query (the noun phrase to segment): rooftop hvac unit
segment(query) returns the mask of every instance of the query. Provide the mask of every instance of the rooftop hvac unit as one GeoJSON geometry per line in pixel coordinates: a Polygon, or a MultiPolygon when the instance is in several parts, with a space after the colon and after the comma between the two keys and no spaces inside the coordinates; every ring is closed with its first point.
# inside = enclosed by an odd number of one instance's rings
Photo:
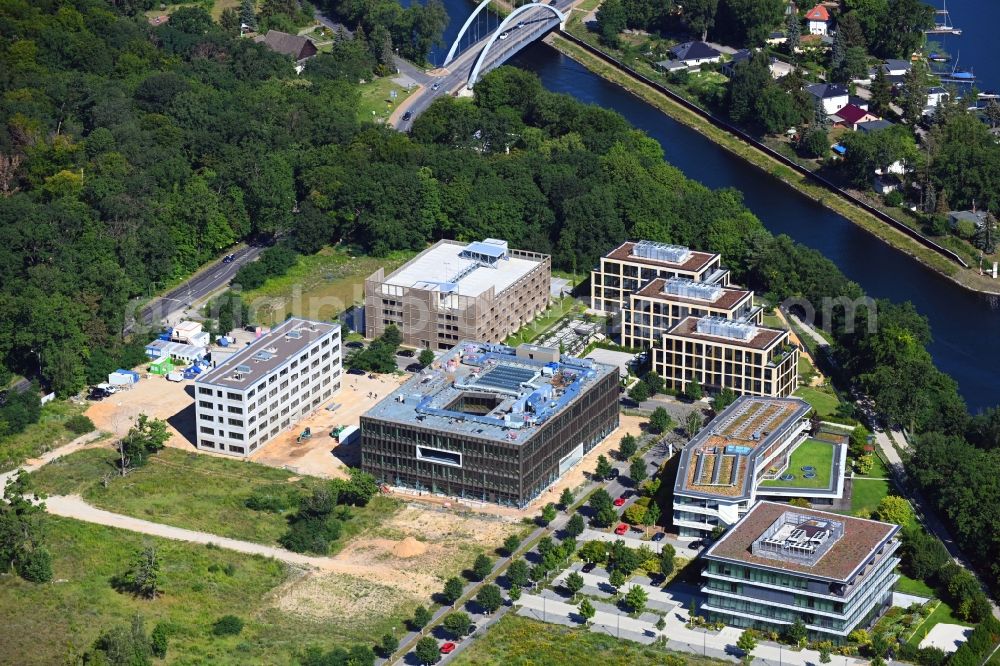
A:
{"type": "Polygon", "coordinates": [[[273,358],[274,354],[266,350],[262,350],[253,354],[252,359],[259,362],[264,362],[268,361],[273,358]]]}
{"type": "Polygon", "coordinates": [[[758,329],[754,325],[740,321],[734,321],[719,317],[706,316],[698,320],[696,327],[697,333],[737,340],[748,341],[753,338],[758,329]]]}
{"type": "Polygon", "coordinates": [[[290,339],[300,339],[302,336],[301,331],[297,330],[292,330],[288,332],[286,337],[290,339]]]}
{"type": "Polygon", "coordinates": [[[709,301],[715,301],[722,295],[723,290],[719,285],[693,281],[689,279],[675,277],[667,280],[664,285],[663,293],[681,297],[709,301]]]}
{"type": "Polygon", "coordinates": [[[682,263],[688,260],[691,256],[691,251],[687,247],[656,242],[645,240],[637,241],[633,246],[632,253],[635,257],[671,263],[682,263]]]}

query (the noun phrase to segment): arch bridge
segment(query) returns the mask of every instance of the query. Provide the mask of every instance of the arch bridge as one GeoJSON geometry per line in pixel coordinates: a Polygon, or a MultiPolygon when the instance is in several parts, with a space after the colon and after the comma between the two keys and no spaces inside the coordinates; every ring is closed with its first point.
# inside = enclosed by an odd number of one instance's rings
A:
{"type": "Polygon", "coordinates": [[[515,9],[484,37],[477,40],[459,53],[463,38],[473,34],[471,30],[492,0],[483,0],[475,9],[462,26],[442,65],[447,67],[457,59],[464,60],[476,54],[468,79],[467,87],[472,88],[480,77],[500,65],[525,47],[557,27],[563,27],[568,15],[558,8],[559,4],[570,5],[569,0],[554,0],[552,5],[541,2],[531,2],[515,9]]]}

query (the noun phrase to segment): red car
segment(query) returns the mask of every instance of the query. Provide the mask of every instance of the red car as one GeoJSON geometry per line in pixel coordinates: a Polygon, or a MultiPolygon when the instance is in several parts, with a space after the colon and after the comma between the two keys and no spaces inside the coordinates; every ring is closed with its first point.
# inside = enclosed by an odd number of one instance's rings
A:
{"type": "Polygon", "coordinates": [[[456,649],[456,644],[453,642],[445,642],[440,649],[441,654],[449,654],[456,649]]]}
{"type": "Polygon", "coordinates": [[[620,497],[616,498],[613,502],[614,506],[619,507],[623,506],[625,504],[626,500],[620,497]]]}
{"type": "Polygon", "coordinates": [[[626,534],[629,528],[627,524],[623,523],[617,526],[614,531],[616,535],[622,535],[626,534]]]}

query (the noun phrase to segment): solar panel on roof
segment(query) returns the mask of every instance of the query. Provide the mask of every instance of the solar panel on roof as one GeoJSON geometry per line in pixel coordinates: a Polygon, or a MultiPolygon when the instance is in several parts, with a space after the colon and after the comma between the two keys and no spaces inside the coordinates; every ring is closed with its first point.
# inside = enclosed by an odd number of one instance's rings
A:
{"type": "Polygon", "coordinates": [[[503,365],[500,365],[487,372],[476,381],[476,385],[490,386],[498,388],[503,390],[514,391],[518,390],[521,384],[530,380],[535,376],[536,372],[534,369],[503,365]]]}

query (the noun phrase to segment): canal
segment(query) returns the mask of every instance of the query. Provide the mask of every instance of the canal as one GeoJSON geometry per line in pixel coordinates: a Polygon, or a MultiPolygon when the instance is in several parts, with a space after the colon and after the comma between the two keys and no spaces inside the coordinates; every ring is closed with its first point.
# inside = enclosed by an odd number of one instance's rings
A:
{"type": "MultiPolygon", "coordinates": [[[[742,191],[745,203],[773,234],[785,234],[805,245],[819,250],[872,297],[911,302],[929,319],[933,336],[930,351],[937,366],[954,378],[973,412],[998,403],[997,379],[1000,368],[1000,299],[973,294],[858,228],[847,219],[801,195],[793,189],[728,152],[696,132],[544,44],[535,43],[508,63],[536,73],[546,88],[620,113],[632,124],[657,140],[663,147],[666,159],[689,177],[713,188],[731,187],[742,191]]],[[[464,0],[444,0],[452,20],[446,32],[445,51],[473,6],[464,0]]]]}

